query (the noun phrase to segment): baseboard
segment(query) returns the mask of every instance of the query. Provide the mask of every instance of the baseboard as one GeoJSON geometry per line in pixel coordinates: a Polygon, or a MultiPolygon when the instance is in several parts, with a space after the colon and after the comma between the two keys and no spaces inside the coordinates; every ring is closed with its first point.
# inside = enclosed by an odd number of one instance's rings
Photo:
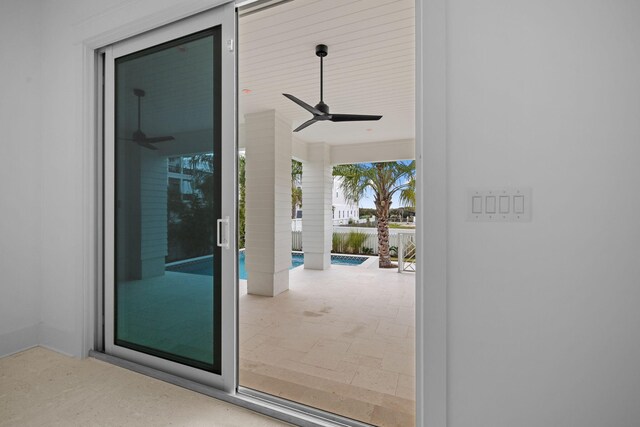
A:
{"type": "Polygon", "coordinates": [[[80,346],[78,336],[71,331],[65,331],[43,324],[41,324],[39,339],[38,345],[56,352],[72,357],[81,357],[80,346]]]}
{"type": "Polygon", "coordinates": [[[2,334],[0,334],[0,357],[4,357],[38,346],[39,340],[40,324],[36,324],[14,331],[2,334]]]}

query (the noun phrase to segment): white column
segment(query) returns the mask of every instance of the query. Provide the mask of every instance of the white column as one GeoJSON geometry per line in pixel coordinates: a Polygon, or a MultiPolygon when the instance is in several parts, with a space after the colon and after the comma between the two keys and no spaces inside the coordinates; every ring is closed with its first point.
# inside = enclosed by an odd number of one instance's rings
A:
{"type": "Polygon", "coordinates": [[[140,175],[141,199],[140,203],[141,274],[142,278],[164,275],[165,269],[165,262],[168,251],[167,206],[167,177],[168,173],[166,157],[160,156],[153,150],[141,149],[140,175]]]}
{"type": "Polygon", "coordinates": [[[332,170],[330,159],[330,147],[324,143],[309,143],[308,148],[308,161],[303,163],[302,185],[303,201],[302,232],[304,256],[304,269],[324,270],[330,268],[333,226],[332,221],[332,187],[333,183],[332,170]]]}
{"type": "Polygon", "coordinates": [[[121,226],[117,228],[118,264],[122,266],[119,270],[118,280],[136,280],[165,275],[165,258],[167,254],[167,160],[156,151],[148,150],[131,143],[120,147],[118,160],[124,172],[117,181],[117,213],[121,226]]]}
{"type": "Polygon", "coordinates": [[[291,127],[273,110],[245,115],[246,167],[246,213],[245,264],[248,275],[248,293],[267,296],[275,296],[289,288],[289,268],[291,264],[291,137],[291,127]]]}

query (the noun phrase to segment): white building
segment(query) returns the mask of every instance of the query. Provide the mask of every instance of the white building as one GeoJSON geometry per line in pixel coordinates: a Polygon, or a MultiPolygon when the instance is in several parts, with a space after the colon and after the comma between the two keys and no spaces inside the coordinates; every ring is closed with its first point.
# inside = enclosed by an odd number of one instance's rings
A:
{"type": "Polygon", "coordinates": [[[346,199],[344,192],[341,187],[342,177],[333,177],[332,202],[332,209],[333,213],[332,216],[334,224],[345,224],[349,223],[349,220],[356,221],[359,219],[359,209],[358,205],[351,202],[346,199]]]}

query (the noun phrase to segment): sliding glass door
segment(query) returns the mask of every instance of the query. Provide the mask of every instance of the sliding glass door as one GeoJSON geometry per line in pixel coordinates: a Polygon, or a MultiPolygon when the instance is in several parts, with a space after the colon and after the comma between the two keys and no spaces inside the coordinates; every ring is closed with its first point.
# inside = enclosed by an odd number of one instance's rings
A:
{"type": "Polygon", "coordinates": [[[229,4],[111,46],[105,52],[105,348],[108,353],[227,390],[235,388],[235,252],[235,151],[234,54],[233,50],[234,8],[229,4]]]}

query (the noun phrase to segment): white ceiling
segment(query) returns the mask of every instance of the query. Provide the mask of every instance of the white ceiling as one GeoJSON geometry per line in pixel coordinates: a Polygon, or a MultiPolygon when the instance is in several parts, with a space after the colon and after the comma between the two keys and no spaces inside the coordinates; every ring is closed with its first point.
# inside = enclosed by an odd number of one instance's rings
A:
{"type": "Polygon", "coordinates": [[[319,102],[319,59],[315,54],[315,45],[327,44],[330,52],[324,60],[324,100],[334,113],[363,114],[383,114],[381,121],[341,123],[323,122],[312,125],[297,134],[301,139],[311,142],[323,141],[333,145],[414,138],[414,72],[415,66],[414,43],[415,35],[414,0],[295,0],[239,18],[239,105],[241,122],[245,113],[275,109],[292,122],[292,129],[310,118],[310,114],[283,96],[282,93],[289,93],[312,105],[319,102]],[[243,89],[251,90],[250,94],[243,93],[243,89]]]}

